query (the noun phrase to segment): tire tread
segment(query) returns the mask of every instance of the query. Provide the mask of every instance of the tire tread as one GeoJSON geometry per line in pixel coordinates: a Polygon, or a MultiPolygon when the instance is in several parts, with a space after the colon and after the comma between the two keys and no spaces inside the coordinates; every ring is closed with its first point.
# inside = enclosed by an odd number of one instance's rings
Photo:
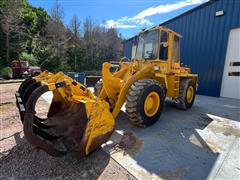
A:
{"type": "Polygon", "coordinates": [[[156,84],[162,87],[159,83],[158,81],[150,79],[142,79],[133,83],[129,89],[129,90],[126,97],[126,113],[128,117],[129,120],[135,125],[142,127],[146,127],[146,126],[143,122],[143,120],[141,116],[137,110],[137,106],[139,99],[141,96],[143,92],[148,86],[156,84]]]}

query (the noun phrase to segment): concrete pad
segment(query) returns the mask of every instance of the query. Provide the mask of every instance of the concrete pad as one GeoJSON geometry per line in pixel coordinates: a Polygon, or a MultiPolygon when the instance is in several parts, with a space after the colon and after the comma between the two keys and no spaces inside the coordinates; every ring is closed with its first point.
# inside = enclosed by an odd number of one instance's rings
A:
{"type": "MultiPolygon", "coordinates": [[[[124,106],[116,121],[116,129],[111,138],[107,143],[103,145],[103,150],[109,154],[114,159],[138,179],[230,179],[240,179],[240,157],[238,153],[240,149],[239,141],[240,133],[240,101],[238,100],[223,98],[218,98],[203,96],[197,96],[194,105],[190,110],[186,111],[179,110],[175,108],[173,103],[169,101],[166,103],[164,111],[159,121],[151,127],[145,128],[134,127],[127,119],[124,106]]],[[[50,94],[43,98],[49,100],[50,94]]]]}
{"type": "Polygon", "coordinates": [[[109,142],[102,147],[108,153],[120,164],[130,172],[138,179],[225,179],[239,179],[240,157],[238,154],[239,150],[240,125],[239,120],[240,115],[239,108],[239,101],[231,99],[221,98],[217,98],[202,96],[197,96],[195,104],[189,111],[183,111],[176,109],[171,102],[167,102],[165,109],[159,121],[151,127],[145,128],[140,128],[132,126],[128,121],[124,112],[124,109],[117,119],[116,130],[109,142]]]}

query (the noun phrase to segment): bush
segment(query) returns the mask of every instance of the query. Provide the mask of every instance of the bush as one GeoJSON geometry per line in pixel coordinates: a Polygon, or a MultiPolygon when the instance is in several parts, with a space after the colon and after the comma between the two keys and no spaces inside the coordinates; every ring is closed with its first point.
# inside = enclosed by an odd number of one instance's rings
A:
{"type": "Polygon", "coordinates": [[[6,79],[12,78],[12,69],[9,67],[6,67],[2,68],[0,72],[0,76],[6,79]]]}
{"type": "Polygon", "coordinates": [[[24,52],[20,54],[20,59],[26,61],[28,61],[30,65],[35,66],[37,65],[37,59],[33,54],[29,54],[25,52],[24,52]]]}

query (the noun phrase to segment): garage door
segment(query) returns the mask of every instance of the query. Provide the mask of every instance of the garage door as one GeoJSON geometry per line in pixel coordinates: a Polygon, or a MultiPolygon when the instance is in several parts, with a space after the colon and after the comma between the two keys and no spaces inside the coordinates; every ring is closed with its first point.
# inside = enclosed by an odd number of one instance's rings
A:
{"type": "Polygon", "coordinates": [[[222,97],[226,97],[240,99],[240,28],[236,29],[232,29],[230,32],[228,41],[228,45],[225,63],[224,72],[222,81],[221,94],[222,97]]]}

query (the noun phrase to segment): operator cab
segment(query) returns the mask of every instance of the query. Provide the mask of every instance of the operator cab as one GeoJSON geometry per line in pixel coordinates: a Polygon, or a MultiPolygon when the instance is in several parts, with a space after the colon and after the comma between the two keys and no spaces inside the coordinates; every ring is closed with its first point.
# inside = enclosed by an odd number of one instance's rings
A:
{"type": "Polygon", "coordinates": [[[138,60],[142,60],[159,61],[166,64],[168,63],[173,65],[171,66],[179,66],[180,64],[180,35],[169,29],[160,26],[152,29],[141,32],[139,34],[136,39],[136,40],[132,49],[132,54],[133,58],[132,59],[138,60]]]}

